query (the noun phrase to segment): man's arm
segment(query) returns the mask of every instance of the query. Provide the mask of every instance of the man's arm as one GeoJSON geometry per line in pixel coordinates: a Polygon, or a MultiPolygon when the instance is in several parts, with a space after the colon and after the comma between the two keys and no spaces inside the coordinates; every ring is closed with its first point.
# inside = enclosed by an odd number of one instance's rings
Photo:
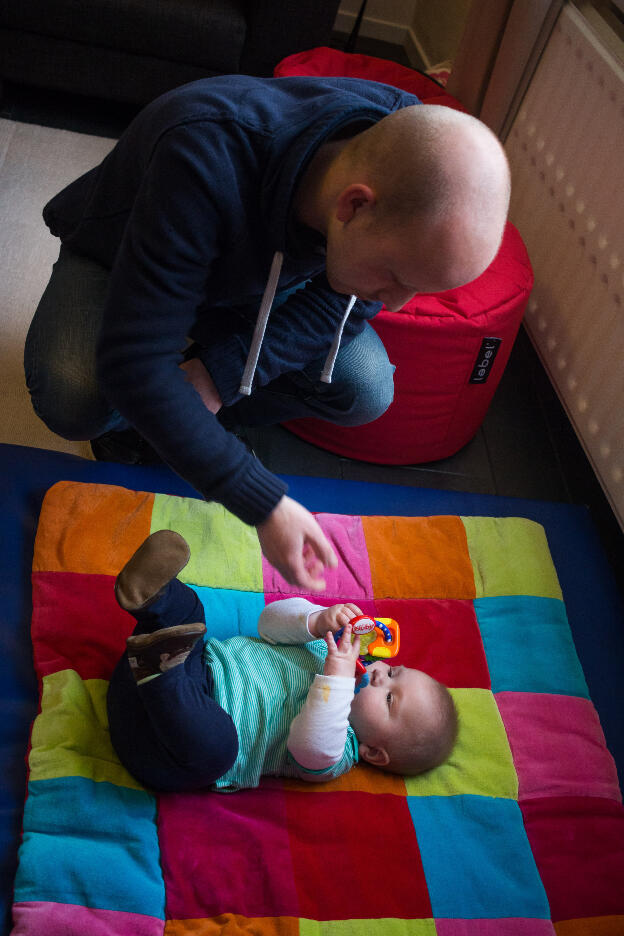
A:
{"type": "MultiPolygon", "coordinates": [[[[312,591],[323,587],[323,567],[337,564],[332,550],[311,513],[285,496],[287,485],[252,456],[215,418],[224,394],[207,373],[202,390],[195,387],[180,366],[186,336],[190,334],[212,265],[218,260],[220,219],[207,173],[197,174],[194,135],[179,129],[173,141],[158,144],[137,197],[112,271],[98,354],[98,376],[106,396],[169,465],[207,499],[218,501],[245,522],[257,526],[261,548],[287,580],[312,591]]],[[[239,342],[239,356],[244,359],[246,344],[239,342]]],[[[232,378],[239,381],[244,361],[232,378]]]]}

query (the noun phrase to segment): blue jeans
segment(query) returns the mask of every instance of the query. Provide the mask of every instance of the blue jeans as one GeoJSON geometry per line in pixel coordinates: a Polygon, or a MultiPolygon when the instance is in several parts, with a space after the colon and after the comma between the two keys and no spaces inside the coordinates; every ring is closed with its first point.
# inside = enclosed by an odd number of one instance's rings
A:
{"type": "MultiPolygon", "coordinates": [[[[108,402],[100,391],[96,376],[96,348],[108,287],[109,271],[95,262],[61,246],[60,254],[34,316],[26,339],[24,363],[27,383],[35,412],[52,431],[68,439],[93,439],[108,431],[126,429],[130,425],[108,402]]],[[[324,358],[310,362],[300,371],[282,375],[265,387],[254,390],[252,395],[221,411],[218,417],[226,427],[270,425],[297,417],[317,417],[340,425],[353,426],[371,422],[385,412],[393,398],[393,367],[389,361],[383,344],[367,322],[363,332],[338,352],[331,385],[322,384],[319,380],[324,358]]]]}
{"type": "MultiPolygon", "coordinates": [[[[212,678],[204,658],[203,641],[199,638],[185,662],[140,685],[134,679],[125,652],[115,668],[109,684],[107,703],[111,740],[121,762],[132,775],[147,787],[162,792],[180,792],[207,788],[232,767],[238,752],[238,735],[231,718],[211,697],[212,678]]],[[[148,607],[135,613],[136,624],[134,634],[150,633],[161,628],[188,623],[205,622],[204,608],[196,593],[177,579],[173,579],[165,589],[164,594],[148,607]]]]}

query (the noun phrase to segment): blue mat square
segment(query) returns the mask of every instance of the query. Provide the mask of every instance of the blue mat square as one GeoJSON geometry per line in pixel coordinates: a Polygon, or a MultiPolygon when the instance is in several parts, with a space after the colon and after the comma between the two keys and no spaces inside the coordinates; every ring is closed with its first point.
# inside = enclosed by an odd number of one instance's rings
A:
{"type": "Polygon", "coordinates": [[[589,692],[577,654],[568,622],[564,603],[557,599],[526,596],[509,596],[479,599],[473,602],[487,658],[493,692],[512,691],[563,694],[589,698],[589,692]]]}
{"type": "Polygon", "coordinates": [[[15,884],[15,901],[54,901],[88,907],[146,914],[164,920],[165,892],[159,860],[155,798],[146,792],[79,777],[64,777],[30,782],[24,812],[24,833],[21,851],[29,849],[29,861],[20,863],[15,884]],[[102,826],[102,814],[107,816],[106,830],[102,826]],[[28,878],[23,871],[26,867],[32,872],[28,878]]]}
{"type": "Polygon", "coordinates": [[[240,634],[254,637],[258,636],[257,623],[260,615],[265,606],[264,594],[254,592],[212,588],[203,586],[191,586],[200,598],[204,607],[206,616],[207,636],[223,640],[240,634]]]}
{"type": "Polygon", "coordinates": [[[516,801],[471,795],[445,796],[409,796],[408,804],[417,835],[434,918],[472,919],[518,917],[550,919],[549,906],[526,835],[520,810],[516,801]]]}

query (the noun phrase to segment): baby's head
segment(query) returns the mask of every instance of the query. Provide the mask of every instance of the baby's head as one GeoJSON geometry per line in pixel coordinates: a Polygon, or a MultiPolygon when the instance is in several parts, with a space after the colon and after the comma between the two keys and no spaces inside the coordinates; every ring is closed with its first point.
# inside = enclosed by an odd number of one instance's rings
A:
{"type": "Polygon", "coordinates": [[[402,666],[391,666],[379,660],[368,667],[369,684],[356,694],[353,700],[349,720],[358,738],[360,758],[387,771],[405,775],[416,775],[439,765],[448,757],[455,742],[457,733],[457,715],[452,697],[446,687],[422,671],[402,666]]]}

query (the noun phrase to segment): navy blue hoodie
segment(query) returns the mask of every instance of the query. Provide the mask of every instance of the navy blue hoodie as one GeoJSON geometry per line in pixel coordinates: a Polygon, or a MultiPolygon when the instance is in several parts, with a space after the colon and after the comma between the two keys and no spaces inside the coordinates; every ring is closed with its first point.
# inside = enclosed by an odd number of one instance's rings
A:
{"type": "MultiPolygon", "coordinates": [[[[325,277],[322,238],[296,224],[291,211],[298,180],[320,145],[338,134],[362,129],[397,109],[420,102],[413,96],[383,84],[348,78],[307,78],[258,79],[244,76],[225,76],[193,82],[157,99],[138,115],[103,162],[59,193],[43,210],[46,223],[70,248],[111,268],[110,286],[98,350],[98,376],[107,399],[144,436],[170,466],[207,498],[218,501],[248,524],[264,520],[286,490],[285,484],[254,459],[205,407],[179,367],[188,336],[206,347],[202,357],[226,407],[240,399],[239,385],[252,340],[254,320],[240,310],[259,305],[276,250],[283,254],[278,291],[312,278],[312,283],[271,313],[254,377],[258,387],[327,353],[345,312],[347,297],[332,291],[325,277]]],[[[381,305],[357,301],[346,323],[342,340],[351,340],[381,305]]]]}

